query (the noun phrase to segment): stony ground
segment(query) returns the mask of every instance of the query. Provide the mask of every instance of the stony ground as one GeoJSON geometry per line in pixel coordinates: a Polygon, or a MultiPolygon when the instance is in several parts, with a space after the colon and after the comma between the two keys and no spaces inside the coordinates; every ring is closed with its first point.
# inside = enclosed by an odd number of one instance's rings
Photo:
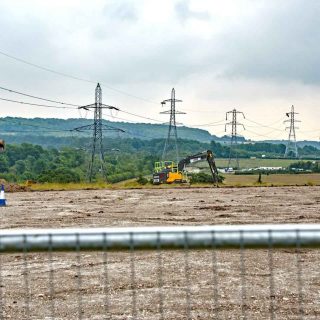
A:
{"type": "MultiPolygon", "coordinates": [[[[1,254],[0,301],[4,308],[1,319],[134,319],[189,319],[207,319],[211,318],[230,319],[270,319],[273,310],[276,319],[320,319],[320,274],[318,268],[320,255],[318,250],[301,250],[298,254],[293,250],[245,250],[241,255],[240,250],[224,251],[157,252],[113,253],[57,253],[25,254],[1,254]],[[298,271],[301,267],[302,288],[299,296],[299,282],[298,271]],[[160,274],[162,277],[162,290],[158,290],[160,274]],[[162,269],[158,268],[162,260],[162,269]]],[[[281,187],[275,188],[172,189],[75,191],[63,192],[28,192],[7,194],[8,206],[0,210],[1,228],[35,228],[182,225],[277,223],[318,223],[320,211],[320,187],[281,187]]]]}

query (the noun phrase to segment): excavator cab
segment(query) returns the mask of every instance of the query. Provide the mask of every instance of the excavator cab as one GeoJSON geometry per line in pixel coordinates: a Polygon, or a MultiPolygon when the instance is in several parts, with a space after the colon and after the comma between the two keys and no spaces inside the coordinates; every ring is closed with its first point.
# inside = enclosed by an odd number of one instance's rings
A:
{"type": "Polygon", "coordinates": [[[156,162],[154,168],[153,180],[153,184],[156,184],[169,183],[167,184],[184,182],[184,174],[178,170],[178,166],[172,161],[159,161],[161,162],[156,162]]]}

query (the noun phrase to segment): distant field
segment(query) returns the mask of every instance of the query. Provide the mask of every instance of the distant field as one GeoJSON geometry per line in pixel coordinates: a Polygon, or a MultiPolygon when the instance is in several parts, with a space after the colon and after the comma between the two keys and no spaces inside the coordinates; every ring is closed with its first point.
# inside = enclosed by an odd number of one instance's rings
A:
{"type": "MultiPolygon", "coordinates": [[[[285,186],[294,185],[320,185],[320,174],[273,174],[269,175],[262,175],[262,185],[269,185],[279,186],[287,185],[285,186]]],[[[224,177],[225,177],[224,184],[230,186],[244,186],[255,185],[258,179],[258,175],[243,175],[225,174],[224,177]]]]}
{"type": "MultiPolygon", "coordinates": [[[[300,160],[296,159],[266,159],[258,158],[256,159],[239,159],[240,167],[240,168],[245,169],[245,168],[264,167],[286,167],[295,162],[300,161],[300,160]]],[[[219,167],[227,167],[228,165],[228,159],[225,159],[220,158],[216,159],[216,165],[219,167]]],[[[200,162],[202,163],[198,163],[194,166],[201,168],[204,168],[208,166],[206,162],[200,162]]],[[[234,161],[231,166],[235,166],[234,161]]],[[[306,160],[302,160],[303,161],[308,161],[306,160]]]]}

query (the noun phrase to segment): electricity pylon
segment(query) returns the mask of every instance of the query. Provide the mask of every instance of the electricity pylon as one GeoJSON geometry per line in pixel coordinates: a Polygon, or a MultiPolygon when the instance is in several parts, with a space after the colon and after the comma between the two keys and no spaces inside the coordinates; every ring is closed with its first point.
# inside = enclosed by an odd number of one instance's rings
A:
{"type": "Polygon", "coordinates": [[[227,121],[229,117],[228,117],[230,113],[232,115],[232,119],[231,122],[226,123],[225,126],[225,131],[227,131],[227,126],[232,125],[231,134],[230,149],[229,153],[228,168],[229,170],[232,161],[235,161],[236,165],[236,168],[239,168],[239,162],[237,150],[238,139],[237,126],[241,126],[245,129],[244,125],[240,123],[237,122],[237,116],[238,114],[242,114],[243,118],[245,119],[244,113],[236,110],[236,109],[231,110],[233,111],[228,111],[226,114],[226,121],[227,121]]]}
{"type": "Polygon", "coordinates": [[[116,128],[106,125],[102,123],[102,109],[109,109],[120,110],[113,106],[106,105],[102,103],[102,91],[99,83],[98,82],[95,92],[95,103],[88,105],[79,107],[79,109],[84,109],[88,111],[93,108],[94,114],[94,119],[93,124],[83,126],[73,129],[79,132],[87,130],[92,130],[91,151],[91,155],[89,164],[88,169],[87,177],[89,182],[91,182],[94,174],[93,172],[96,154],[98,154],[99,158],[101,176],[105,181],[106,177],[105,162],[103,148],[103,131],[119,131],[124,132],[124,130],[116,128]]]}
{"type": "Polygon", "coordinates": [[[168,132],[167,139],[166,139],[162,155],[162,160],[166,160],[167,153],[171,143],[171,140],[173,140],[175,148],[176,154],[176,163],[178,163],[179,159],[178,139],[177,130],[176,114],[185,114],[185,112],[177,111],[175,106],[176,102],[182,102],[182,100],[176,99],[175,96],[175,89],[173,88],[171,92],[171,98],[169,99],[164,100],[161,102],[162,106],[169,102],[171,106],[170,110],[160,112],[160,114],[170,114],[170,118],[168,132]]]}
{"type": "Polygon", "coordinates": [[[290,126],[286,127],[285,130],[289,129],[289,134],[285,152],[284,157],[290,157],[290,155],[293,155],[293,157],[297,158],[299,157],[296,139],[296,134],[295,130],[300,128],[295,126],[295,123],[300,122],[302,121],[295,119],[295,115],[299,113],[294,112],[294,105],[292,105],[291,110],[290,112],[286,113],[286,116],[290,118],[289,119],[284,121],[284,123],[286,123],[290,122],[290,126]]]}

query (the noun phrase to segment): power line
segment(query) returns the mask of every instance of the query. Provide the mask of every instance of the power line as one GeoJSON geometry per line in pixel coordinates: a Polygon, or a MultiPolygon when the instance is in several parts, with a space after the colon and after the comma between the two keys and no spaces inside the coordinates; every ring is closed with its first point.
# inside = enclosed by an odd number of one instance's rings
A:
{"type": "MultiPolygon", "coordinates": [[[[34,130],[6,130],[1,132],[6,133],[19,133],[32,132],[34,133],[36,132],[34,130]]],[[[43,130],[39,131],[39,129],[36,133],[46,133],[61,132],[71,132],[71,130],[43,130]]]]}
{"type": "Polygon", "coordinates": [[[219,124],[223,122],[222,126],[223,125],[225,124],[225,120],[222,119],[222,120],[217,121],[209,123],[201,124],[188,125],[190,126],[188,127],[199,127],[214,126],[219,125],[221,125],[219,124]]]}
{"type": "Polygon", "coordinates": [[[216,136],[221,135],[226,136],[225,131],[226,130],[223,130],[221,131],[216,132],[213,134],[211,134],[216,136]]]}
{"type": "Polygon", "coordinates": [[[36,106],[41,107],[51,108],[64,109],[76,109],[72,107],[62,106],[56,106],[41,104],[30,103],[28,102],[20,101],[9,99],[4,98],[0,98],[0,100],[8,102],[21,104],[26,105],[36,106]]]}
{"type": "MultiPolygon", "coordinates": [[[[78,109],[79,105],[67,103],[63,102],[35,96],[9,89],[2,87],[0,87],[0,89],[8,91],[14,93],[29,97],[42,100],[45,101],[57,103],[62,104],[67,106],[56,106],[43,104],[39,104],[33,103],[17,100],[2,98],[0,98],[0,100],[6,101],[9,102],[22,104],[35,106],[51,108],[66,109],[78,109]],[[67,107],[70,106],[74,106],[74,108],[72,107],[67,107]]],[[[116,107],[117,111],[130,115],[137,117],[162,123],[162,121],[148,117],[147,117],[133,113],[123,110],[117,108],[116,107]]],[[[87,110],[85,111],[93,111],[91,110],[85,109],[87,110]]],[[[124,119],[124,120],[129,121],[131,120],[124,119]]]]}
{"type": "MultiPolygon", "coordinates": [[[[80,105],[68,103],[60,101],[44,98],[14,90],[3,87],[0,86],[0,89],[3,90],[13,93],[25,96],[32,98],[41,100],[51,102],[68,106],[72,106],[77,108],[81,106],[80,105]]],[[[2,98],[0,98],[0,100],[1,100],[23,104],[27,104],[31,105],[44,107],[59,108],[63,108],[67,109],[67,107],[50,106],[41,104],[36,104],[20,101],[2,98]]],[[[161,123],[163,122],[160,120],[144,116],[134,113],[119,109],[118,111],[137,117],[144,119],[150,120],[161,123]]],[[[68,108],[71,109],[76,109],[74,108],[68,108]]]]}
{"type": "Polygon", "coordinates": [[[149,120],[155,121],[161,123],[163,123],[163,121],[162,121],[148,117],[143,116],[133,113],[119,109],[118,111],[124,113],[137,117],[149,120]]]}
{"type": "MultiPolygon", "coordinates": [[[[0,55],[2,55],[6,57],[19,62],[39,69],[48,72],[61,76],[75,80],[90,83],[95,83],[98,81],[95,81],[75,76],[62,72],[57,71],[50,68],[39,65],[14,56],[8,54],[2,51],[0,51],[0,55]]],[[[156,104],[158,103],[144,98],[133,95],[122,90],[117,89],[109,86],[101,82],[100,82],[102,85],[109,89],[127,96],[143,101],[150,103],[156,104]]]]}
{"type": "MultiPolygon", "coordinates": [[[[134,113],[126,111],[125,111],[120,108],[118,111],[130,115],[144,119],[151,120],[157,122],[161,124],[163,124],[163,121],[156,119],[144,116],[134,113]]],[[[215,125],[223,122],[226,120],[220,120],[218,121],[209,123],[201,124],[195,124],[193,125],[183,124],[189,127],[194,127],[217,126],[215,125]]],[[[224,123],[223,124],[224,126],[224,123]]]]}
{"type": "MultiPolygon", "coordinates": [[[[112,114],[108,115],[105,113],[101,113],[105,116],[111,116],[109,117],[125,121],[129,123],[138,124],[145,124],[141,122],[138,122],[138,123],[133,120],[129,119],[116,116],[111,113],[112,114]]],[[[118,111],[120,112],[123,111],[119,109],[118,111]]],[[[163,124],[162,122],[161,124],[163,124]]],[[[152,125],[154,125],[153,123],[152,125]]]]}
{"type": "Polygon", "coordinates": [[[71,106],[78,107],[81,105],[72,104],[64,102],[53,100],[36,96],[24,93],[10,89],[6,88],[0,86],[0,89],[3,90],[13,93],[25,96],[32,98],[49,102],[51,102],[59,104],[71,106]]]}
{"type": "Polygon", "coordinates": [[[94,81],[89,80],[71,75],[48,68],[34,63],[29,62],[25,60],[8,54],[2,51],[0,51],[0,54],[13,60],[29,65],[39,69],[45,71],[56,74],[62,76],[70,78],[76,80],[92,83],[94,83],[94,81]]]}
{"type": "MultiPolygon", "coordinates": [[[[255,136],[264,137],[264,138],[275,139],[275,138],[270,137],[269,134],[275,132],[275,130],[269,132],[265,134],[260,134],[251,130],[246,129],[247,132],[255,134],[255,136]]],[[[278,133],[277,137],[281,136],[279,134],[278,133]]]]}
{"type": "MultiPolygon", "coordinates": [[[[14,100],[10,99],[0,98],[0,100],[27,105],[43,107],[49,108],[70,109],[75,109],[75,108],[64,106],[55,106],[42,104],[38,104],[21,101],[14,100]]],[[[216,122],[199,125],[186,125],[189,127],[194,128],[192,127],[207,126],[212,126],[210,127],[225,125],[223,124],[219,124],[220,122],[225,120],[219,120],[221,121],[216,121],[216,122]]],[[[119,109],[116,110],[127,114],[146,119],[155,121],[160,122],[160,121],[152,118],[146,117],[136,114],[119,109]]],[[[264,135],[256,133],[252,131],[248,130],[246,131],[256,134],[257,136],[268,137],[268,134],[274,132],[275,130],[280,131],[279,129],[273,128],[274,130],[264,135]]],[[[112,119],[113,118],[119,119],[124,121],[133,122],[132,120],[123,118],[117,116],[111,115],[112,119]]],[[[52,101],[56,102],[56,101],[43,98],[39,98],[39,99],[47,101],[52,101]]],[[[28,95],[23,93],[20,94],[32,97],[36,97],[34,96],[28,95]]],[[[15,93],[19,93],[15,91],[8,89],[9,90],[15,93]]],[[[310,130],[310,132],[317,131],[319,130],[310,130]]],[[[92,111],[94,110],[86,109],[86,111],[92,111]]],[[[270,128],[272,127],[262,125],[265,127],[270,128]]],[[[253,122],[255,122],[248,119],[247,118],[248,121],[253,122]]],[[[60,104],[68,104],[66,103],[60,102],[62,103],[60,104]]],[[[161,124],[166,125],[162,122],[161,120],[161,124]]]]}
{"type": "MultiPolygon", "coordinates": [[[[116,116],[112,114],[109,116],[113,119],[117,119],[122,120],[128,123],[136,123],[134,121],[120,117],[116,116]]],[[[107,116],[105,115],[107,114],[103,113],[104,116],[107,116]]]]}
{"type": "Polygon", "coordinates": [[[191,128],[206,127],[212,127],[221,126],[225,126],[225,123],[221,123],[219,124],[215,124],[199,125],[186,125],[191,128]]]}
{"type": "MultiPolygon", "coordinates": [[[[81,106],[79,105],[50,99],[37,96],[25,93],[0,86],[0,89],[3,90],[13,93],[36,99],[51,102],[68,106],[79,107],[81,106]]],[[[54,106],[41,104],[37,104],[21,101],[14,100],[10,99],[0,98],[0,100],[17,103],[29,105],[45,107],[52,108],[57,108],[74,109],[76,108],[71,108],[54,106]]],[[[163,125],[163,121],[149,117],[148,117],[127,111],[120,109],[117,111],[136,117],[157,122],[163,125]]],[[[186,126],[190,127],[213,126],[216,124],[223,122],[225,120],[221,120],[215,122],[203,124],[199,124],[191,125],[186,124],[186,126]]],[[[122,120],[129,121],[131,120],[124,119],[122,120]]],[[[86,110],[89,111],[93,111],[91,110],[86,110]]]]}
{"type": "Polygon", "coordinates": [[[163,140],[163,138],[159,138],[143,135],[138,133],[134,133],[127,130],[123,133],[126,134],[131,137],[135,138],[135,136],[136,136],[147,139],[148,140],[159,140],[159,139],[163,140]]]}
{"type": "Polygon", "coordinates": [[[258,127],[263,127],[273,129],[279,131],[283,132],[282,131],[284,130],[280,129],[271,127],[273,125],[283,121],[282,119],[278,120],[275,122],[269,125],[265,125],[249,119],[247,118],[245,118],[245,120],[258,125],[258,127]]]}
{"type": "Polygon", "coordinates": [[[199,113],[212,113],[212,110],[204,110],[194,109],[184,108],[185,111],[199,113]]]}

